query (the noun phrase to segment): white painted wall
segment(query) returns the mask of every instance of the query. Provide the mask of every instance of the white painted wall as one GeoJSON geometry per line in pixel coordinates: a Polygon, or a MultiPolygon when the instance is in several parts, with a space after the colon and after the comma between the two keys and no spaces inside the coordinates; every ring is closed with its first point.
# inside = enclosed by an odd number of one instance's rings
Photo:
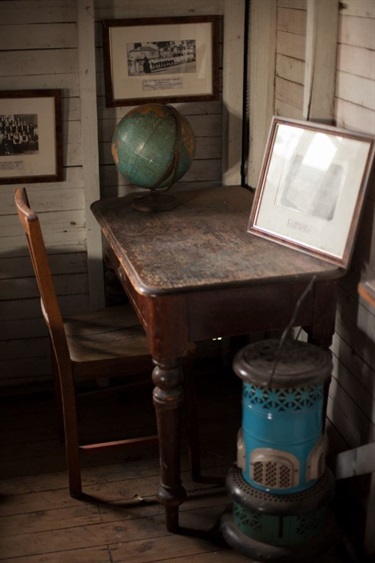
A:
{"type": "MultiPolygon", "coordinates": [[[[52,1],[46,2],[5,1],[0,3],[0,86],[2,90],[62,89],[64,172],[64,181],[59,183],[30,183],[27,187],[31,202],[40,217],[45,233],[46,243],[51,252],[51,260],[58,292],[64,313],[77,311],[89,306],[86,248],[87,244],[85,198],[82,168],[80,89],[77,24],[77,5],[76,0],[52,1]]],[[[14,385],[50,379],[49,349],[46,330],[41,316],[37,287],[34,280],[24,237],[19,225],[13,201],[15,185],[0,185],[0,386],[14,385]]]]}
{"type": "MultiPolygon", "coordinates": [[[[375,278],[375,184],[373,176],[364,205],[363,216],[350,270],[345,278],[340,282],[336,329],[332,350],[334,354],[334,379],[330,389],[328,416],[342,440],[341,450],[352,449],[375,441],[375,309],[358,296],[358,283],[375,278]]],[[[338,45],[334,116],[338,126],[366,133],[375,136],[375,2],[364,0],[348,0],[340,6],[338,27],[338,45]]],[[[375,472],[369,482],[368,494],[363,497],[367,513],[364,540],[366,553],[375,558],[375,472]]],[[[370,468],[371,450],[367,450],[368,462],[370,468]]]]}
{"type": "MultiPolygon", "coordinates": [[[[5,0],[0,3],[0,90],[18,89],[22,90],[54,88],[62,89],[63,115],[64,181],[56,183],[31,183],[26,185],[32,206],[39,214],[50,255],[58,293],[64,315],[103,304],[102,259],[101,235],[89,209],[91,202],[101,197],[122,195],[133,189],[115,167],[110,152],[111,137],[116,124],[132,107],[107,108],[105,104],[101,25],[101,20],[141,17],[208,15],[222,15],[226,24],[218,46],[220,53],[221,99],[213,102],[175,104],[189,120],[197,136],[197,152],[192,167],[181,181],[182,187],[239,183],[241,140],[242,85],[243,71],[242,63],[244,20],[244,0],[191,0],[187,3],[181,0],[38,0],[5,0]],[[223,48],[229,71],[223,72],[223,48]],[[230,139],[230,143],[223,142],[223,130],[230,139]]],[[[47,333],[41,316],[37,288],[33,276],[24,237],[18,222],[13,201],[15,185],[0,185],[0,387],[50,381],[50,366],[47,333]]]]}
{"type": "MultiPolygon", "coordinates": [[[[331,406],[332,416],[341,421],[342,433],[349,441],[350,445],[359,445],[369,438],[375,441],[375,311],[371,306],[357,296],[357,286],[359,282],[375,278],[375,226],[374,221],[375,187],[373,181],[369,187],[364,207],[363,217],[350,271],[340,285],[340,299],[338,312],[337,331],[333,349],[337,360],[335,369],[338,400],[335,406],[331,406]],[[351,429],[350,419],[360,420],[362,424],[356,425],[356,430],[351,429]]],[[[335,101],[335,118],[339,126],[375,135],[375,3],[362,0],[351,0],[340,10],[335,101]]]]}
{"type": "MultiPolygon", "coordinates": [[[[250,99],[252,103],[250,110],[250,148],[248,182],[256,187],[263,151],[259,148],[265,144],[265,124],[273,114],[298,119],[307,118],[325,122],[331,119],[337,126],[375,136],[375,2],[371,0],[350,0],[340,3],[335,0],[252,0],[252,24],[257,32],[256,26],[260,25],[270,34],[265,36],[270,46],[268,50],[256,40],[250,47],[250,60],[255,62],[250,68],[250,99]],[[273,68],[274,72],[271,77],[266,72],[273,68]]],[[[359,297],[357,288],[359,283],[375,277],[375,182],[371,181],[367,194],[360,228],[350,269],[345,277],[340,281],[336,328],[332,348],[334,363],[333,377],[329,393],[327,413],[327,428],[331,452],[349,452],[361,446],[361,472],[365,464],[364,455],[370,456],[374,448],[364,446],[375,441],[375,309],[359,297]]],[[[367,515],[365,544],[368,552],[375,556],[375,474],[373,474],[367,497],[367,515]]],[[[374,466],[368,457],[368,472],[374,466]]],[[[350,459],[356,460],[355,451],[350,454],[350,459]]],[[[355,474],[355,464],[350,470],[355,474]]]]}

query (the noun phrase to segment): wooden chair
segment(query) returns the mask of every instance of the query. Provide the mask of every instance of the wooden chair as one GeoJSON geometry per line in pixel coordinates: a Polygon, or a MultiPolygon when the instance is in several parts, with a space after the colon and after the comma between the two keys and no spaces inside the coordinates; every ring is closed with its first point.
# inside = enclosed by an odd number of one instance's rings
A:
{"type": "Polygon", "coordinates": [[[129,305],[108,308],[103,310],[67,318],[63,320],[56,295],[43,237],[38,217],[30,208],[26,190],[20,188],[15,191],[15,201],[19,218],[27,239],[31,258],[40,293],[42,312],[49,331],[52,353],[53,377],[58,410],[63,423],[69,486],[69,490],[72,497],[78,498],[83,496],[82,490],[80,456],[81,452],[92,452],[126,445],[156,443],[157,435],[91,444],[81,444],[79,438],[76,401],[76,383],[93,381],[99,378],[121,378],[147,374],[149,381],[153,364],[149,353],[145,334],[131,306],[129,305]]]}

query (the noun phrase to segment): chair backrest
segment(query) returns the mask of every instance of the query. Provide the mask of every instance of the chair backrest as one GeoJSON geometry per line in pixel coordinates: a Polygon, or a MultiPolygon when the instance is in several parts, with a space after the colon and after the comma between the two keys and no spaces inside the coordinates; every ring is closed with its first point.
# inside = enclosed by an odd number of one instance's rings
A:
{"type": "Polygon", "coordinates": [[[41,299],[41,305],[44,318],[48,327],[55,355],[59,360],[59,365],[61,361],[70,363],[68,348],[63,321],[55,290],[40,223],[37,214],[31,210],[27,194],[25,188],[18,188],[15,192],[15,201],[19,218],[27,239],[30,255],[41,299]]]}

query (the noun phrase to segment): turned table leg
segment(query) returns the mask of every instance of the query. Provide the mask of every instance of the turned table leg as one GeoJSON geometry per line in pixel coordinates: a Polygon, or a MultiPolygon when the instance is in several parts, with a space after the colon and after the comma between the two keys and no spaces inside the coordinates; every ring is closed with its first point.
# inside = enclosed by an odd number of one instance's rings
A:
{"type": "Polygon", "coordinates": [[[181,483],[180,474],[181,415],[183,398],[183,376],[181,364],[176,362],[168,365],[155,362],[156,366],[153,371],[152,377],[155,385],[153,393],[153,400],[156,412],[158,430],[161,474],[161,480],[158,495],[158,501],[166,508],[166,523],[168,532],[178,532],[178,519],[179,505],[186,499],[186,493],[181,483]]]}

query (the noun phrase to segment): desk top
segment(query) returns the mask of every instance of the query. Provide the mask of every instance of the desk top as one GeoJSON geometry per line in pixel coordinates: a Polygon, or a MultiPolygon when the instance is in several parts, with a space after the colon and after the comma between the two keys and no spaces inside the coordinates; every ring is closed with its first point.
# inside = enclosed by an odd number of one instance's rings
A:
{"type": "Polygon", "coordinates": [[[320,279],[335,279],[343,276],[343,270],[319,259],[261,238],[247,232],[247,228],[253,195],[248,189],[236,186],[228,186],[196,190],[172,192],[181,203],[173,210],[160,212],[144,212],[133,209],[130,202],[140,193],[130,194],[124,197],[99,200],[92,204],[91,209],[127,275],[138,292],[149,295],[169,294],[178,292],[204,290],[234,286],[248,286],[252,284],[309,280],[315,275],[320,279]]]}

